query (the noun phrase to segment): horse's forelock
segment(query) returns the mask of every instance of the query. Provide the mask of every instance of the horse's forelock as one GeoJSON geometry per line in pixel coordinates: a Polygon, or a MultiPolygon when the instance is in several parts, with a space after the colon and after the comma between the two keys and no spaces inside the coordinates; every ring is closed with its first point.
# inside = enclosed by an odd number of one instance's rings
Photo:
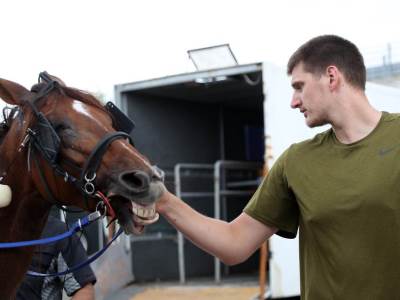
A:
{"type": "MultiPolygon", "coordinates": [[[[84,103],[89,105],[94,106],[104,111],[106,111],[104,108],[102,103],[94,96],[88,92],[67,86],[59,79],[57,77],[51,76],[55,81],[59,83],[58,90],[68,96],[72,98],[80,101],[84,103]]],[[[41,82],[36,84],[31,87],[31,92],[36,93],[37,93],[46,86],[46,83],[41,82]]]]}

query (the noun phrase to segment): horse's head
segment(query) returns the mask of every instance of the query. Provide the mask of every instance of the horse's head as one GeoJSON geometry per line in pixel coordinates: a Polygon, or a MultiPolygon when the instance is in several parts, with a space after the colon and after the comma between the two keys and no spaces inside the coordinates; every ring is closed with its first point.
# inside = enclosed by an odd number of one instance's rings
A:
{"type": "Polygon", "coordinates": [[[41,77],[41,82],[33,87],[31,91],[13,82],[0,79],[0,97],[8,103],[15,105],[20,109],[10,124],[10,128],[4,141],[6,144],[8,135],[12,134],[16,135],[15,155],[23,155],[31,174],[30,179],[46,201],[56,204],[77,206],[87,210],[106,209],[109,215],[114,210],[119,222],[127,233],[139,233],[143,227],[139,224],[148,224],[154,222],[158,216],[155,210],[155,202],[164,191],[161,171],[149,163],[150,162],[134,148],[130,135],[120,129],[121,115],[117,116],[112,113],[90,94],[66,86],[56,78],[44,73],[41,77]],[[112,205],[107,209],[107,201],[112,205]]]}

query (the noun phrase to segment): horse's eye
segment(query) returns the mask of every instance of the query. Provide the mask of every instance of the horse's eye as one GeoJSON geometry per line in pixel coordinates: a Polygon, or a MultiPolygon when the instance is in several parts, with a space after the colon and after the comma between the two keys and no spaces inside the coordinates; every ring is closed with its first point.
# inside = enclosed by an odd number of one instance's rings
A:
{"type": "Polygon", "coordinates": [[[66,147],[71,147],[71,146],[74,142],[75,138],[77,137],[71,126],[64,124],[56,124],[58,125],[53,126],[54,130],[61,140],[63,145],[66,147]]]}
{"type": "Polygon", "coordinates": [[[57,124],[54,124],[53,127],[56,132],[58,132],[69,128],[70,127],[65,124],[61,123],[57,124]]]}

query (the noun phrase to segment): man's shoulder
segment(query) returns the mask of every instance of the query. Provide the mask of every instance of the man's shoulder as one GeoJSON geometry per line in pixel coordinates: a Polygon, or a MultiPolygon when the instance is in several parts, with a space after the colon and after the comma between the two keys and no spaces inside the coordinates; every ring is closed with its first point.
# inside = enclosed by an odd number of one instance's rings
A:
{"type": "Polygon", "coordinates": [[[393,139],[393,138],[397,140],[398,137],[400,132],[400,113],[394,113],[382,112],[382,116],[381,121],[379,125],[379,134],[378,136],[383,139],[393,139]]]}
{"type": "Polygon", "coordinates": [[[291,146],[288,150],[290,153],[294,153],[307,151],[308,152],[315,148],[315,147],[319,147],[325,144],[329,141],[330,138],[332,133],[332,129],[331,128],[317,134],[313,137],[293,144],[291,146]]]}
{"type": "Polygon", "coordinates": [[[384,121],[387,122],[398,122],[396,123],[400,124],[400,113],[393,113],[383,112],[384,121]]]}

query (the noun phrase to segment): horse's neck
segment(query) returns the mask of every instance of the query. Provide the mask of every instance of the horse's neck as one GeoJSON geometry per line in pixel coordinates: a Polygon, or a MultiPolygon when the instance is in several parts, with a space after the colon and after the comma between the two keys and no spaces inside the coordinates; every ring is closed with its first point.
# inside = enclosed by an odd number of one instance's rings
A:
{"type": "Polygon", "coordinates": [[[5,213],[0,214],[0,222],[2,222],[0,230],[0,240],[3,236],[7,236],[11,240],[25,240],[39,237],[44,227],[51,206],[43,199],[42,199],[37,191],[33,190],[23,195],[14,194],[12,198],[12,202],[10,205],[10,209],[5,213]],[[5,219],[7,223],[4,224],[5,219]]]}
{"type": "MultiPolygon", "coordinates": [[[[39,194],[33,187],[32,183],[25,181],[25,186],[21,185],[14,186],[13,196],[11,204],[7,207],[0,209],[0,242],[9,241],[16,241],[38,239],[45,225],[46,220],[50,210],[50,206],[39,194]]],[[[29,266],[33,253],[34,247],[23,247],[21,248],[0,250],[0,266],[1,270],[0,275],[0,299],[9,299],[13,297],[17,288],[29,266]]]]}
{"type": "Polygon", "coordinates": [[[13,121],[13,125],[9,132],[4,136],[4,139],[0,145],[0,177],[5,177],[2,183],[10,185],[12,192],[12,199],[9,206],[0,209],[0,241],[5,239],[14,240],[21,238],[29,238],[35,236],[39,236],[42,230],[50,208],[49,204],[44,200],[40,196],[28,170],[28,148],[18,149],[25,133],[25,128],[21,120],[17,118],[13,121]]]}
{"type": "MultiPolygon", "coordinates": [[[[0,144],[0,177],[4,176],[4,183],[10,185],[12,190],[12,199],[10,205],[0,209],[0,242],[17,241],[38,239],[43,231],[51,206],[46,200],[42,199],[29,174],[27,168],[27,147],[20,152],[18,149],[24,137],[28,122],[24,125],[21,119],[16,118],[13,123],[9,131],[5,135],[3,132],[0,144]]],[[[12,299],[19,284],[22,280],[30,264],[33,253],[34,247],[22,247],[13,249],[0,249],[0,299],[12,299]]]]}

